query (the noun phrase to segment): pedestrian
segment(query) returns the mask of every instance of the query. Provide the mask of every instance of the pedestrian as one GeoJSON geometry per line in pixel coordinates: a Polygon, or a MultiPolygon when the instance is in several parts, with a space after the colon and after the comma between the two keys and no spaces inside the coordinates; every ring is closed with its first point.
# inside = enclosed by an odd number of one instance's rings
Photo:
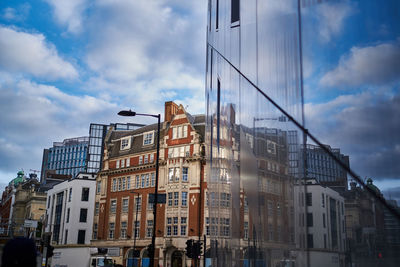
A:
{"type": "Polygon", "coordinates": [[[37,252],[36,248],[35,243],[32,239],[24,238],[15,238],[8,241],[4,247],[2,257],[2,262],[1,267],[36,267],[37,256],[37,252]]]}

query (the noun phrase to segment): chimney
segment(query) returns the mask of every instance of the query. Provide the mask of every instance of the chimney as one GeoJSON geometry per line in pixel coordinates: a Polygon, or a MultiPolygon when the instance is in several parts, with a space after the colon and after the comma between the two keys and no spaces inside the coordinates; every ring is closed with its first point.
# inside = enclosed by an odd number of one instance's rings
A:
{"type": "Polygon", "coordinates": [[[165,112],[164,121],[167,122],[171,122],[172,119],[175,114],[177,113],[178,109],[178,105],[172,101],[167,101],[169,102],[165,102],[165,112]]]}

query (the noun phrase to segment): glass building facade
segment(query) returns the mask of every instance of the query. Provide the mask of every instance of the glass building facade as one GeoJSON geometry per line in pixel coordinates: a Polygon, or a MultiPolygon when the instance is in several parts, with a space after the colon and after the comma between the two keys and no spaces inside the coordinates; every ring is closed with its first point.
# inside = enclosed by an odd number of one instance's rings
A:
{"type": "Polygon", "coordinates": [[[55,170],[57,174],[70,175],[73,177],[77,174],[86,170],[86,160],[88,151],[89,139],[88,137],[80,137],[76,138],[65,139],[63,142],[54,142],[52,147],[48,149],[47,162],[46,166],[48,170],[55,170]]]}
{"type": "MultiPolygon", "coordinates": [[[[381,79],[387,78],[389,82],[383,88],[388,99],[399,99],[399,78],[398,63],[378,53],[389,53],[398,61],[400,49],[399,3],[394,1],[320,0],[243,1],[237,0],[209,0],[207,22],[206,105],[206,136],[208,164],[207,197],[205,216],[205,232],[210,235],[205,246],[204,266],[240,266],[247,267],[270,266],[396,266],[400,259],[392,252],[400,247],[385,243],[390,237],[385,235],[384,210],[400,219],[398,212],[387,204],[381,192],[370,182],[366,183],[349,168],[348,160],[340,160],[314,137],[314,132],[321,140],[347,144],[346,149],[353,148],[355,161],[362,162],[362,152],[371,142],[362,147],[355,147],[369,124],[376,128],[370,121],[364,121],[352,133],[347,128],[362,120],[361,115],[348,116],[363,95],[373,94],[376,86],[383,83],[381,79]],[[335,166],[334,180],[344,178],[349,173],[354,184],[351,190],[344,181],[342,193],[316,179],[307,173],[307,146],[323,150],[335,166]],[[377,64],[384,68],[384,57],[391,68],[388,75],[375,68],[377,64]],[[345,128],[343,118],[353,119],[345,128]],[[335,96],[333,92],[342,92],[345,85],[347,92],[335,96]],[[310,103],[329,103],[324,106],[310,103]]],[[[388,134],[393,146],[400,129],[392,119],[387,126],[395,132],[388,134]]],[[[391,165],[393,178],[400,178],[391,165]]],[[[366,171],[362,168],[355,171],[366,171]]],[[[376,171],[369,172],[378,175],[376,171]]]]}

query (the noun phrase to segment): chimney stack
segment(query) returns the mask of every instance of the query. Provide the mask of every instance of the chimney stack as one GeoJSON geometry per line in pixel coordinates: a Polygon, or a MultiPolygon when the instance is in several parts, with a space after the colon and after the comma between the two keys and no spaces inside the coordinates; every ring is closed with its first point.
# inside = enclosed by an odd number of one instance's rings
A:
{"type": "Polygon", "coordinates": [[[171,122],[174,115],[177,113],[178,109],[179,106],[175,103],[172,101],[167,101],[169,102],[165,102],[165,112],[164,121],[167,122],[171,122]]]}

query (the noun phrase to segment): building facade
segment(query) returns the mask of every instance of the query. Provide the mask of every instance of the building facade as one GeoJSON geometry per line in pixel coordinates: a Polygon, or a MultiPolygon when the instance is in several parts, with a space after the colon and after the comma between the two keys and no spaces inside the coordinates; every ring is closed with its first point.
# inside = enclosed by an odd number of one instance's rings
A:
{"type": "Polygon", "coordinates": [[[210,0],[208,6],[206,83],[206,137],[208,192],[210,204],[208,211],[210,215],[211,242],[207,245],[206,266],[295,266],[306,266],[306,260],[299,250],[305,250],[295,245],[296,230],[305,232],[305,227],[295,228],[294,219],[299,212],[293,203],[298,200],[294,192],[294,184],[299,179],[304,178],[300,150],[303,143],[302,133],[292,120],[302,123],[302,101],[300,44],[298,1],[266,1],[210,0]]]}
{"type": "Polygon", "coordinates": [[[186,239],[197,239],[203,236],[205,191],[203,142],[204,138],[204,116],[193,116],[186,112],[182,105],[179,106],[172,102],[165,102],[165,120],[161,126],[160,138],[159,181],[158,193],[165,196],[165,203],[157,204],[157,221],[154,222],[151,196],[155,189],[157,124],[149,125],[136,130],[118,131],[109,131],[106,138],[105,144],[103,168],[97,177],[97,183],[92,246],[99,247],[116,248],[120,252],[112,257],[116,262],[125,266],[136,266],[136,262],[143,266],[149,266],[149,253],[147,249],[151,242],[154,224],[156,224],[155,263],[160,266],[187,266],[191,261],[184,253],[186,239]]]}
{"type": "Polygon", "coordinates": [[[17,236],[36,237],[41,238],[42,223],[44,220],[46,198],[46,194],[41,189],[39,181],[36,178],[36,174],[31,174],[29,178],[25,176],[23,171],[19,171],[16,178],[12,180],[3,192],[0,207],[0,218],[1,224],[0,229],[0,235],[11,238],[17,236]]]}
{"type": "Polygon", "coordinates": [[[51,243],[55,245],[73,245],[75,244],[86,245],[90,244],[92,233],[92,225],[94,213],[95,193],[95,176],[91,174],[80,173],[76,178],[64,181],[56,185],[51,189],[47,191],[46,214],[46,221],[45,232],[51,234],[51,243]]]}
{"type": "Polygon", "coordinates": [[[296,204],[300,206],[297,210],[305,210],[305,212],[300,212],[295,219],[296,223],[296,227],[302,228],[307,226],[307,231],[305,235],[300,234],[296,236],[296,244],[307,247],[307,251],[305,256],[309,257],[310,266],[345,266],[346,238],[345,211],[344,199],[339,193],[328,187],[320,184],[314,179],[308,179],[306,182],[307,190],[304,196],[301,193],[301,187],[305,187],[303,183],[295,186],[295,194],[300,196],[299,200],[296,204]],[[305,209],[300,208],[305,207],[305,209]]]}
{"type": "MultiPolygon", "coordinates": [[[[346,191],[348,186],[347,171],[337,164],[334,160],[331,155],[327,154],[321,147],[315,145],[307,144],[306,151],[306,165],[307,163],[306,174],[308,179],[316,179],[320,184],[328,186],[340,192],[346,191]]],[[[349,160],[349,156],[342,154],[338,148],[332,148],[328,145],[324,145],[333,155],[349,168],[350,167],[349,160]]]]}
{"type": "Polygon", "coordinates": [[[62,142],[54,142],[52,147],[48,149],[44,149],[42,164],[41,179],[42,183],[44,179],[48,170],[55,170],[57,174],[70,175],[74,178],[79,172],[83,172],[86,170],[87,162],[86,162],[88,150],[89,142],[89,137],[78,137],[76,138],[72,138],[66,139],[62,142]]]}

